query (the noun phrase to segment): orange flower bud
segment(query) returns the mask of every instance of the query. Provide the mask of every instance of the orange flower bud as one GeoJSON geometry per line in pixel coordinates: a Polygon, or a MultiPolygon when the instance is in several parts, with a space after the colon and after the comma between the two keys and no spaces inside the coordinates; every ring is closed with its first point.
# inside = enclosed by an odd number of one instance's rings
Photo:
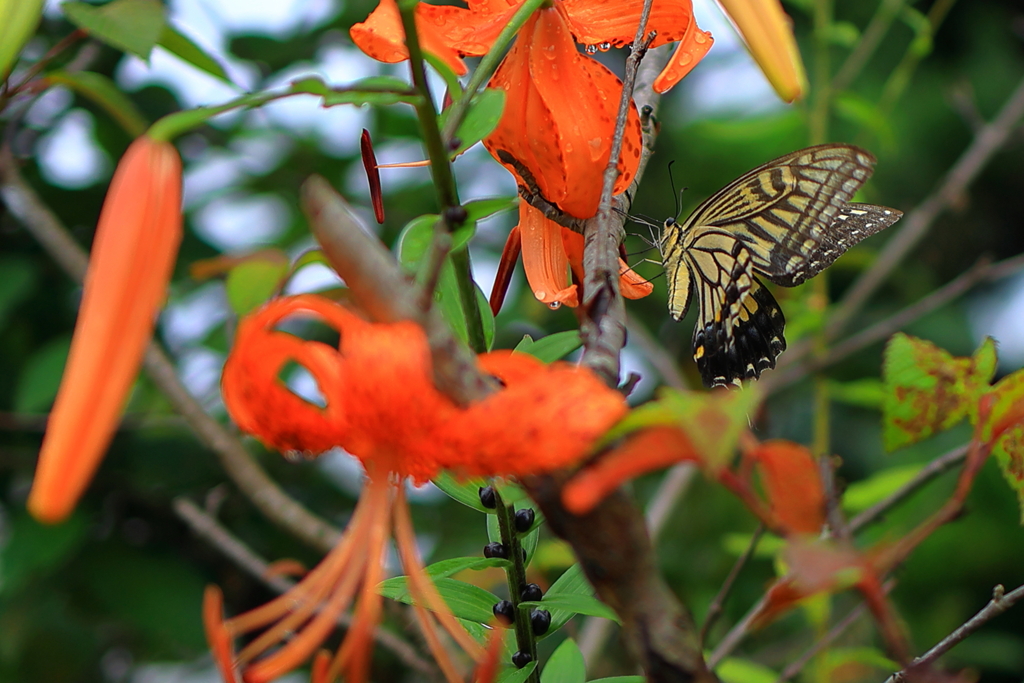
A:
{"type": "Polygon", "coordinates": [[[96,232],[78,320],[64,374],[48,424],[28,505],[31,513],[43,522],[58,522],[68,516],[96,470],[112,438],[154,328],[155,316],[164,299],[182,235],[180,159],[172,144],[143,137],[131,144],[118,166],[102,208],[96,232]]]}

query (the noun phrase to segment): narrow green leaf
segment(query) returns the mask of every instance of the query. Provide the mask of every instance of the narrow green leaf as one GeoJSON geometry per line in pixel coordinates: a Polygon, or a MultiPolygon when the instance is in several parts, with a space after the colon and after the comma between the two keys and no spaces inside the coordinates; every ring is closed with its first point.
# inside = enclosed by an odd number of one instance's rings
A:
{"type": "Polygon", "coordinates": [[[82,2],[69,2],[61,5],[62,10],[69,21],[87,32],[95,38],[111,46],[136,55],[147,61],[153,48],[162,37],[165,23],[163,5],[157,0],[115,0],[99,7],[82,2]]]}
{"type": "Polygon", "coordinates": [[[881,380],[876,378],[865,378],[846,382],[828,381],[829,397],[836,402],[858,407],[880,410],[883,402],[885,391],[881,380]]]}
{"type": "Polygon", "coordinates": [[[533,673],[537,666],[537,661],[531,661],[526,666],[521,669],[513,669],[515,668],[505,669],[497,678],[497,683],[525,683],[533,673]]]}
{"type": "Polygon", "coordinates": [[[574,640],[566,639],[555,649],[541,673],[540,679],[541,683],[586,683],[586,665],[583,656],[574,640]]]}
{"type": "Polygon", "coordinates": [[[322,106],[327,107],[346,104],[383,106],[400,103],[417,104],[421,98],[406,82],[391,76],[372,76],[354,82],[345,86],[331,86],[318,77],[308,77],[293,82],[289,90],[294,94],[310,94],[322,97],[322,106]]]}
{"type": "Polygon", "coordinates": [[[462,96],[463,90],[458,76],[445,61],[428,52],[423,54],[425,59],[435,70],[445,82],[452,100],[456,100],[462,96]]]}
{"type": "Polygon", "coordinates": [[[435,225],[440,217],[436,214],[424,214],[413,219],[404,226],[396,243],[396,249],[400,263],[405,266],[407,272],[414,273],[418,270],[421,262],[428,250],[433,239],[435,225]]]}
{"type": "MultiPolygon", "coordinates": [[[[492,606],[500,600],[497,596],[479,587],[450,578],[442,578],[435,581],[436,588],[450,610],[456,617],[483,624],[488,623],[493,620],[492,606]]],[[[390,578],[378,585],[378,592],[385,597],[409,604],[416,604],[411,595],[406,576],[390,578]]]]}
{"type": "Polygon", "coordinates": [[[922,469],[923,465],[915,464],[888,468],[880,471],[865,479],[848,485],[842,497],[843,508],[849,512],[856,513],[867,509],[886,498],[912,479],[922,469]]]}
{"type": "MultiPolygon", "coordinates": [[[[593,589],[583,573],[580,564],[576,563],[567,569],[551,586],[545,596],[546,598],[552,595],[576,595],[593,596],[593,589]]],[[[552,622],[547,634],[555,633],[577,613],[569,609],[554,608],[550,610],[552,622]]]]}
{"type": "Polygon", "coordinates": [[[574,615],[578,614],[603,618],[622,623],[614,610],[593,596],[570,593],[553,593],[550,589],[541,601],[525,601],[519,604],[532,607],[546,609],[554,614],[554,610],[569,612],[574,615]]]}
{"type": "Polygon", "coordinates": [[[42,15],[44,4],[43,0],[10,0],[6,2],[0,2],[0,82],[6,80],[9,71],[24,46],[32,36],[39,22],[42,15]]]}
{"type": "Polygon", "coordinates": [[[158,44],[173,54],[203,71],[229,84],[234,85],[221,64],[195,43],[188,37],[167,22],[159,39],[158,44]]]}
{"type": "Polygon", "coordinates": [[[321,249],[315,248],[302,253],[292,266],[292,271],[295,272],[308,265],[315,264],[319,264],[331,267],[330,263],[321,249]]]}
{"type": "Polygon", "coordinates": [[[447,578],[455,574],[468,569],[477,571],[493,567],[509,567],[509,561],[497,558],[473,557],[459,557],[440,561],[426,567],[427,574],[433,579],[447,578]]]}
{"type": "Polygon", "coordinates": [[[452,244],[451,251],[453,253],[465,248],[476,233],[476,221],[468,220],[452,232],[452,244]]]}
{"type": "MultiPolygon", "coordinates": [[[[458,154],[475,144],[491,133],[497,126],[501,119],[505,103],[505,91],[500,89],[493,89],[487,88],[478,93],[474,99],[455,135],[459,145],[454,154],[458,154]]],[[[443,130],[449,109],[441,115],[440,126],[443,130]]]]}
{"type": "Polygon", "coordinates": [[[987,338],[972,358],[955,358],[932,343],[897,332],[890,341],[885,350],[883,368],[885,394],[883,400],[884,436],[886,448],[890,451],[922,440],[937,432],[947,430],[968,416],[976,422],[978,400],[991,381],[995,368],[994,342],[987,338]]]}
{"type": "Polygon", "coordinates": [[[540,538],[540,530],[539,526],[534,526],[531,530],[521,536],[521,544],[526,553],[525,565],[529,566],[533,559],[538,547],[540,538]]]}
{"type": "Polygon", "coordinates": [[[63,336],[46,344],[32,353],[28,358],[21,371],[14,397],[14,408],[16,412],[23,413],[47,412],[57,394],[70,346],[71,340],[70,336],[63,336]]]}
{"type": "Polygon", "coordinates": [[[496,198],[480,199],[467,202],[463,205],[467,213],[468,220],[475,221],[479,221],[492,215],[517,208],[519,200],[518,197],[500,197],[496,198]]]}
{"type": "Polygon", "coordinates": [[[476,479],[458,480],[447,472],[443,472],[431,482],[454,500],[478,511],[493,515],[496,511],[484,507],[480,501],[478,492],[481,487],[487,486],[487,482],[482,479],[476,479]]]}
{"type": "Polygon", "coordinates": [[[723,683],[774,683],[778,678],[778,673],[762,665],[746,660],[735,658],[726,658],[718,666],[715,671],[723,683]]]}
{"type": "Polygon", "coordinates": [[[98,73],[85,71],[73,72],[55,71],[47,74],[46,79],[49,83],[64,85],[95,103],[105,111],[133,138],[142,135],[148,127],[149,123],[131,100],[107,77],[98,73]]]}
{"type": "Polygon", "coordinates": [[[588,683],[646,683],[646,677],[642,676],[630,676],[617,676],[597,679],[593,679],[588,683]]]}
{"type": "Polygon", "coordinates": [[[563,358],[582,346],[582,340],[577,330],[569,330],[548,335],[535,341],[526,334],[514,350],[529,354],[545,363],[550,363],[563,358]]]}
{"type": "Polygon", "coordinates": [[[3,563],[0,584],[0,595],[14,596],[21,587],[35,578],[41,578],[67,560],[87,538],[90,527],[82,516],[76,515],[57,525],[45,524],[35,521],[28,513],[19,512],[6,522],[8,537],[3,550],[3,563]]]}
{"type": "Polygon", "coordinates": [[[253,259],[244,262],[232,268],[226,280],[226,290],[229,303],[238,316],[244,315],[266,302],[280,287],[289,270],[288,263],[274,260],[253,259]]]}
{"type": "Polygon", "coordinates": [[[194,129],[206,123],[209,119],[221,114],[235,109],[256,107],[271,101],[295,94],[290,92],[258,92],[243,95],[231,101],[220,105],[190,109],[166,115],[153,124],[147,134],[155,140],[170,140],[183,133],[194,129]]]}

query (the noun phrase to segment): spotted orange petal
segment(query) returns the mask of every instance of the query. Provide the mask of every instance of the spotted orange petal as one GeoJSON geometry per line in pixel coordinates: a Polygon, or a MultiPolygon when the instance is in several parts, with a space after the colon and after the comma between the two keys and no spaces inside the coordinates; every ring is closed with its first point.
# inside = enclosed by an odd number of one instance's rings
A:
{"type": "MultiPolygon", "coordinates": [[[[586,45],[607,45],[613,48],[631,44],[634,39],[643,4],[643,0],[620,0],[616,2],[596,2],[592,0],[561,0],[558,5],[564,13],[577,41],[586,45]]],[[[680,40],[693,22],[692,0],[660,0],[653,4],[648,23],[648,31],[657,31],[653,47],[680,40]]]]}
{"type": "Polygon", "coordinates": [[[520,228],[523,262],[528,282],[537,299],[547,304],[565,304],[572,307],[578,306],[577,287],[569,282],[568,269],[569,261],[564,248],[562,238],[562,227],[545,218],[541,212],[525,202],[520,202],[520,228]]]}
{"type": "MultiPolygon", "coordinates": [[[[386,63],[395,63],[408,59],[408,51],[405,45],[405,35],[396,0],[381,0],[380,4],[363,22],[352,25],[350,35],[355,45],[372,58],[386,63]]],[[[419,3],[416,8],[416,21],[417,33],[423,50],[438,57],[458,74],[465,74],[467,69],[458,52],[450,46],[451,40],[443,28],[450,26],[458,26],[470,18],[470,11],[452,6],[441,6],[419,3]]]]}

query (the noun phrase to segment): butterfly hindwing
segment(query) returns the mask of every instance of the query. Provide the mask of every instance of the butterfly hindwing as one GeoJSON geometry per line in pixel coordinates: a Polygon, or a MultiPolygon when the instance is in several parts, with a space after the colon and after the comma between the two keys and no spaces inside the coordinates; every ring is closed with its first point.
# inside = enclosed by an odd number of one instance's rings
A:
{"type": "Polygon", "coordinates": [[[694,336],[694,354],[706,386],[716,386],[759,377],[763,369],[772,367],[785,346],[782,313],[772,294],[756,279],[757,273],[777,285],[796,286],[825,269],[854,244],[899,220],[903,213],[891,208],[849,202],[872,173],[876,159],[864,150],[846,144],[829,144],[802,149],[774,160],[741,176],[700,205],[683,223],[666,220],[660,245],[668,277],[670,315],[679,320],[685,313],[694,292],[700,307],[700,320],[694,336]]]}

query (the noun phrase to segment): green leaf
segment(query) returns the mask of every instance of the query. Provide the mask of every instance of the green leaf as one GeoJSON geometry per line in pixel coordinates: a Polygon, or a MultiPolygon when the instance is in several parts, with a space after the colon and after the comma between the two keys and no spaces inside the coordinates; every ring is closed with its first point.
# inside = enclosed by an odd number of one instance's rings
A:
{"type": "Polygon", "coordinates": [[[570,638],[562,642],[551,655],[540,676],[540,683],[586,683],[586,665],[583,656],[574,640],[570,638]]]}
{"type": "Polygon", "coordinates": [[[319,264],[331,267],[331,264],[321,249],[315,248],[306,251],[302,253],[292,266],[293,273],[308,265],[319,264]]]}
{"type": "Polygon", "coordinates": [[[863,378],[863,379],[844,382],[829,380],[828,385],[830,398],[837,402],[858,407],[880,410],[883,402],[885,391],[881,380],[874,378],[863,378]]]}
{"type": "Polygon", "coordinates": [[[20,512],[13,516],[8,531],[10,535],[3,548],[2,557],[3,561],[0,565],[0,595],[12,595],[34,578],[42,578],[51,570],[56,568],[73,554],[86,539],[89,526],[81,516],[74,515],[62,523],[54,525],[39,523],[26,513],[20,512]]]}
{"type": "Polygon", "coordinates": [[[876,103],[856,93],[850,92],[841,92],[835,98],[835,111],[839,117],[858,126],[869,130],[880,138],[882,145],[891,144],[895,141],[895,135],[889,117],[879,109],[876,103]]]}
{"type": "Polygon", "coordinates": [[[914,478],[918,472],[922,469],[923,465],[916,464],[892,467],[882,470],[865,479],[848,485],[842,497],[842,503],[845,510],[854,513],[865,510],[886,498],[914,478]]]}
{"type": "MultiPolygon", "coordinates": [[[[446,260],[441,272],[435,296],[435,300],[443,316],[457,337],[464,343],[468,343],[468,331],[466,317],[462,307],[458,284],[453,266],[450,260],[446,260]]],[[[491,311],[487,298],[479,287],[474,284],[478,306],[482,319],[484,330],[484,337],[488,349],[492,348],[495,332],[494,316],[491,311]]]]}
{"type": "Polygon", "coordinates": [[[535,523],[534,527],[525,534],[521,535],[520,544],[526,552],[525,566],[529,566],[535,554],[539,544],[540,536],[540,528],[535,523]]]}
{"type": "Polygon", "coordinates": [[[451,69],[445,61],[434,55],[428,52],[424,52],[424,60],[432,66],[445,82],[452,100],[462,97],[463,91],[458,75],[451,69]]]}
{"type": "Polygon", "coordinates": [[[885,446],[890,451],[922,440],[937,432],[947,430],[968,416],[976,423],[978,401],[994,375],[996,360],[993,340],[987,338],[971,358],[955,358],[932,343],[897,332],[890,341],[885,350],[883,366],[885,394],[883,400],[884,436],[885,446]]]}
{"type": "Polygon", "coordinates": [[[24,46],[32,36],[39,22],[42,15],[44,4],[43,0],[9,0],[0,3],[0,82],[6,80],[11,67],[24,46]]]}
{"type": "Polygon", "coordinates": [[[171,140],[178,135],[192,130],[204,124],[211,118],[234,109],[256,107],[271,101],[289,96],[295,93],[287,92],[257,92],[248,93],[221,105],[194,108],[169,114],[161,118],[150,127],[148,135],[156,140],[171,140]]]}
{"type": "Polygon", "coordinates": [[[1017,493],[1021,509],[1021,523],[1024,524],[1024,370],[1019,370],[1001,379],[983,400],[991,406],[983,424],[979,425],[979,433],[982,441],[990,445],[992,452],[1006,480],[1017,493]]]}
{"type": "MultiPolygon", "coordinates": [[[[772,559],[787,546],[784,538],[768,534],[761,537],[752,557],[762,559],[772,559]]],[[[748,533],[729,533],[722,536],[722,547],[725,552],[733,556],[738,557],[744,554],[750,546],[752,534],[748,533]]]]}
{"type": "Polygon", "coordinates": [[[525,606],[546,609],[554,613],[554,610],[569,612],[574,615],[578,614],[603,618],[622,623],[614,610],[593,596],[570,593],[554,593],[550,591],[539,601],[526,601],[519,603],[525,606]]]}
{"type": "Polygon", "coordinates": [[[843,47],[853,47],[860,37],[860,32],[856,25],[850,22],[842,21],[834,21],[828,28],[828,38],[831,43],[843,47]]]}
{"type": "Polygon", "coordinates": [[[488,485],[484,479],[471,479],[460,481],[447,472],[442,472],[439,476],[432,480],[433,484],[454,500],[473,509],[489,514],[495,514],[495,510],[486,508],[481,503],[479,497],[479,489],[488,485]]]}
{"type": "MultiPolygon", "coordinates": [[[[595,592],[583,573],[580,564],[576,563],[567,569],[551,586],[545,596],[545,600],[552,595],[580,595],[592,597],[595,592]]],[[[547,634],[555,633],[577,613],[569,609],[554,608],[550,610],[551,614],[551,625],[547,634]]]]}
{"type": "Polygon", "coordinates": [[[531,661],[526,666],[521,669],[507,669],[497,677],[497,683],[526,683],[538,665],[536,661],[531,661]]]}
{"type": "MultiPolygon", "coordinates": [[[[505,104],[505,90],[488,88],[481,91],[474,98],[455,135],[459,145],[454,154],[459,154],[475,144],[491,133],[497,126],[501,119],[505,104]]],[[[450,109],[441,114],[440,126],[443,130],[450,109]]]]}
{"type": "Polygon", "coordinates": [[[460,226],[452,232],[452,243],[451,252],[453,253],[465,248],[476,233],[476,221],[467,220],[460,226]]]}
{"type": "MultiPolygon", "coordinates": [[[[450,610],[456,617],[483,624],[490,623],[493,619],[492,606],[500,600],[497,596],[479,587],[450,578],[442,578],[435,581],[435,586],[450,610]]],[[[385,597],[409,604],[416,604],[413,599],[405,576],[390,578],[378,585],[378,592],[385,597]]]]}
{"type": "Polygon", "coordinates": [[[11,312],[31,295],[36,287],[38,277],[37,268],[31,260],[14,256],[0,256],[0,331],[2,331],[11,312]]]}
{"type": "Polygon", "coordinates": [[[736,658],[726,658],[718,665],[715,672],[723,683],[774,683],[778,678],[778,673],[760,664],[736,658]]]}
{"type": "Polygon", "coordinates": [[[415,273],[418,269],[432,242],[434,233],[434,227],[440,217],[436,214],[424,214],[413,219],[404,226],[396,242],[396,249],[400,263],[406,267],[407,272],[415,273]]]}
{"type": "Polygon", "coordinates": [[[516,345],[515,350],[531,355],[545,363],[550,363],[563,358],[582,346],[582,340],[577,330],[569,330],[548,335],[535,341],[528,335],[524,335],[523,339],[516,345]]]}
{"type": "Polygon", "coordinates": [[[64,85],[98,105],[109,115],[133,138],[142,135],[150,124],[131,100],[107,77],[98,73],[85,71],[73,72],[55,71],[47,74],[46,78],[49,83],[64,85]]]}
{"type": "Polygon", "coordinates": [[[289,271],[288,263],[275,260],[253,259],[244,262],[231,269],[226,280],[226,289],[228,301],[235,313],[240,316],[247,314],[267,301],[280,287],[289,271]]]}
{"type": "Polygon", "coordinates": [[[426,567],[427,574],[434,580],[449,577],[462,571],[471,569],[477,571],[493,567],[509,567],[509,561],[497,558],[487,558],[479,557],[459,557],[440,561],[426,567]]]}
{"type": "Polygon", "coordinates": [[[163,34],[165,22],[163,5],[156,0],[116,0],[101,6],[96,6],[81,2],[63,3],[61,7],[68,20],[97,39],[111,46],[136,55],[147,61],[153,48],[158,42],[163,34]]]}
{"type": "Polygon", "coordinates": [[[646,677],[636,675],[630,676],[617,676],[597,679],[593,679],[588,683],[646,683],[646,677]]]}
{"type": "Polygon", "coordinates": [[[662,389],[657,399],[633,410],[601,439],[601,443],[607,444],[620,437],[646,427],[667,425],[679,427],[684,432],[704,467],[714,471],[724,467],[733,456],[740,433],[748,427],[749,421],[761,399],[761,394],[756,384],[741,389],[722,392],[699,392],[662,389]]]}
{"type": "Polygon", "coordinates": [[[229,84],[234,85],[220,63],[185,35],[168,23],[164,27],[163,31],[160,36],[158,44],[173,54],[199,69],[229,84]]]}
{"type": "Polygon", "coordinates": [[[832,647],[822,653],[822,672],[828,680],[838,667],[846,667],[850,664],[858,664],[863,666],[857,668],[869,667],[886,672],[895,671],[901,668],[899,664],[891,659],[878,649],[870,647],[852,647],[846,648],[832,647]]]}
{"type": "Polygon", "coordinates": [[[492,215],[517,208],[519,200],[518,197],[501,197],[497,198],[481,199],[466,202],[463,206],[467,213],[467,220],[472,221],[479,221],[492,215]]]}
{"type": "Polygon", "coordinates": [[[16,412],[25,413],[47,412],[57,394],[70,346],[71,336],[63,336],[44,345],[29,356],[20,374],[14,398],[14,408],[16,412]]]}

